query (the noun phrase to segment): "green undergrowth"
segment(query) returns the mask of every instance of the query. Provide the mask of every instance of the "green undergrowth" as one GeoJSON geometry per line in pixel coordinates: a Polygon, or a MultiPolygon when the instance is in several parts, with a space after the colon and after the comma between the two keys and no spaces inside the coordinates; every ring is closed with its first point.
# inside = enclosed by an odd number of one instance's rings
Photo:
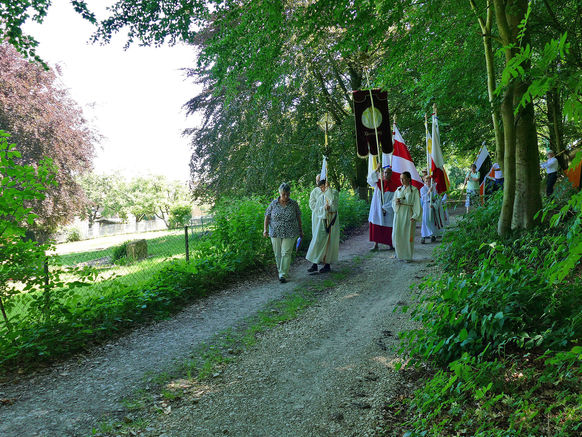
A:
{"type": "MultiPolygon", "coordinates": [[[[132,266],[136,274],[114,277],[110,280],[100,280],[96,268],[76,279],[72,275],[82,271],[51,271],[52,277],[48,285],[44,284],[20,294],[17,290],[4,301],[9,315],[9,324],[0,322],[0,372],[26,369],[68,356],[152,320],[166,318],[190,302],[242,277],[247,277],[274,264],[270,240],[262,236],[264,213],[269,200],[265,198],[248,197],[235,199],[223,198],[214,208],[214,227],[211,233],[203,235],[191,241],[191,256],[188,262],[184,259],[160,259],[159,264],[140,267],[139,262],[132,266]]],[[[345,191],[341,196],[340,211],[345,232],[352,226],[360,226],[365,219],[366,204],[345,191]]],[[[310,190],[297,193],[303,213],[305,232],[310,231],[310,213],[303,200],[310,190]]]]}
{"type": "Polygon", "coordinates": [[[515,233],[505,240],[497,237],[496,228],[502,199],[499,194],[464,217],[446,235],[437,253],[437,261],[443,269],[440,276],[428,278],[421,284],[422,296],[412,313],[420,328],[401,334],[400,352],[408,358],[407,367],[430,368],[422,386],[402,404],[389,406],[388,411],[396,411],[397,425],[408,436],[470,435],[475,436],[565,436],[582,435],[582,272],[580,266],[580,228],[582,221],[582,194],[572,192],[564,182],[539,214],[542,223],[532,231],[515,233]]]}

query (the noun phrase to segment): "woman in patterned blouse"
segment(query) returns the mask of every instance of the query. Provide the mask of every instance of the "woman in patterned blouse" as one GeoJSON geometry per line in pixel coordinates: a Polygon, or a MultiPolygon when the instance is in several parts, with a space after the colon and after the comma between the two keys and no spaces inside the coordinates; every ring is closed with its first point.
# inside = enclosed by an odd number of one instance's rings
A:
{"type": "Polygon", "coordinates": [[[263,236],[271,238],[277,266],[280,283],[287,282],[289,267],[290,267],[292,250],[297,237],[303,237],[301,218],[301,212],[298,203],[294,200],[290,199],[290,186],[286,183],[282,183],[279,188],[279,192],[280,196],[272,201],[265,212],[264,227],[264,231],[263,236]]]}

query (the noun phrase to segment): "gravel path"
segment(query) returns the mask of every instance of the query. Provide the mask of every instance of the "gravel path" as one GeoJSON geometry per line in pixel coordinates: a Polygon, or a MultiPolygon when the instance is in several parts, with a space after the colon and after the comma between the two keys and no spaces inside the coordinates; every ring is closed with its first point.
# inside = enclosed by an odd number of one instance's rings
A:
{"type": "MultiPolygon", "coordinates": [[[[340,249],[341,258],[335,269],[350,266],[352,272],[298,318],[264,334],[256,346],[247,351],[219,377],[212,380],[212,385],[189,392],[170,413],[156,416],[143,435],[172,436],[237,435],[242,436],[373,435],[382,405],[390,398],[397,376],[392,368],[393,353],[390,347],[396,343],[397,333],[409,325],[408,316],[392,311],[397,306],[409,303],[412,283],[425,275],[433,245],[417,245],[416,261],[409,264],[397,261],[389,251],[381,251],[352,263],[354,256],[368,253],[367,231],[350,238],[340,249]]],[[[309,264],[301,259],[294,264],[291,283],[283,284],[270,278],[252,283],[243,283],[195,303],[171,319],[135,331],[126,337],[35,375],[0,384],[0,399],[10,399],[1,406],[0,436],[68,436],[87,435],[102,417],[123,415],[122,399],[147,385],[147,377],[171,370],[179,362],[187,358],[193,349],[226,328],[236,325],[272,301],[315,279],[303,273],[309,264]]]]}

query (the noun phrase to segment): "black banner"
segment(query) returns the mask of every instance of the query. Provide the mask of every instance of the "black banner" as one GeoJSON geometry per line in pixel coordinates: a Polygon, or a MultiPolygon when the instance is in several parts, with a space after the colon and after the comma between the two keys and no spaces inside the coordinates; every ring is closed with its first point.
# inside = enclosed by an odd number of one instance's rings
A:
{"type": "Polygon", "coordinates": [[[371,91],[373,99],[374,112],[372,109],[369,90],[359,90],[353,91],[354,110],[356,126],[357,154],[361,157],[367,157],[369,153],[376,155],[378,154],[378,146],[376,142],[376,135],[374,127],[376,126],[378,133],[378,140],[381,146],[382,152],[389,153],[393,151],[391,130],[387,100],[387,92],[375,89],[371,91]]]}

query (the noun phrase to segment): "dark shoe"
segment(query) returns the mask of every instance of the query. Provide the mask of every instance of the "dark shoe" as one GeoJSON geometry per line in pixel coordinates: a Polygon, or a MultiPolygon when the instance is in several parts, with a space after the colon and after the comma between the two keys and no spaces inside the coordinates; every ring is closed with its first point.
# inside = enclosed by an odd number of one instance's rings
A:
{"type": "Polygon", "coordinates": [[[319,271],[319,273],[327,273],[331,271],[330,264],[325,264],[319,271]]]}
{"type": "Polygon", "coordinates": [[[434,236],[435,235],[431,236],[431,242],[435,242],[436,241],[436,237],[434,236]]]}
{"type": "Polygon", "coordinates": [[[425,239],[423,236],[421,239],[421,244],[425,244],[425,239]]]}
{"type": "Polygon", "coordinates": [[[315,272],[318,270],[318,265],[315,263],[313,263],[311,267],[306,270],[310,273],[315,272]]]}
{"type": "Polygon", "coordinates": [[[279,279],[280,283],[286,283],[287,281],[285,277],[280,277],[279,279]]]}

